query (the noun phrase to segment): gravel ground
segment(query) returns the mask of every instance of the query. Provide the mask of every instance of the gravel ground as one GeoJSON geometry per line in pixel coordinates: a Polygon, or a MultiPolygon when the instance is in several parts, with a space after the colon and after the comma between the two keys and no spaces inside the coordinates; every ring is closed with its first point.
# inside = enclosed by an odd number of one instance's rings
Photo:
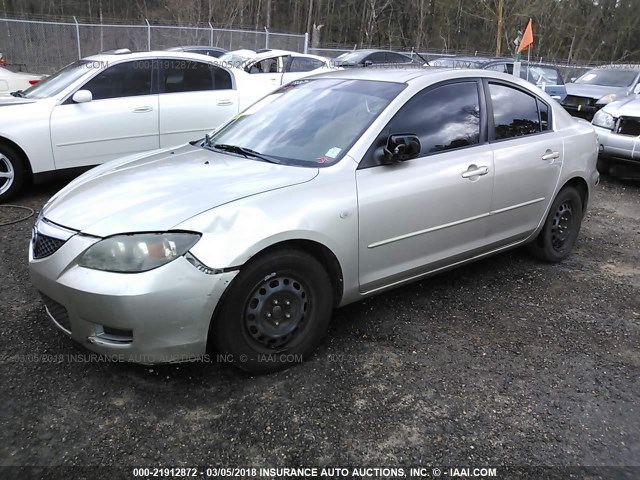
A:
{"type": "MultiPolygon", "coordinates": [[[[33,219],[0,229],[0,465],[224,465],[228,466],[337,465],[640,465],[640,183],[606,178],[598,188],[573,256],[559,265],[541,264],[519,249],[337,310],[326,342],[310,360],[287,371],[259,378],[246,375],[227,365],[202,363],[152,367],[139,365],[92,362],[48,362],[46,355],[88,355],[87,351],[59,333],[50,322],[28,278],[26,252],[33,219]]],[[[62,183],[36,188],[15,202],[37,210],[62,183]]],[[[0,209],[0,223],[20,214],[0,209]]]]}

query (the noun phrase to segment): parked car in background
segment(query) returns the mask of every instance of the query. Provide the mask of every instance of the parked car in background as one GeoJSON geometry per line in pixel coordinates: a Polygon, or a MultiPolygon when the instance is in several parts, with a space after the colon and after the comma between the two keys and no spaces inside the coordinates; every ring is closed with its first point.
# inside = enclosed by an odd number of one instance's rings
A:
{"type": "MultiPolygon", "coordinates": [[[[548,93],[553,98],[558,101],[562,101],[566,95],[566,88],[560,72],[557,68],[553,66],[524,61],[521,62],[520,77],[532,83],[548,93]]],[[[448,57],[443,57],[429,61],[426,65],[444,68],[471,68],[484,69],[496,71],[503,73],[513,74],[514,70],[514,60],[497,57],[487,57],[452,56],[448,57]]]]}
{"type": "Polygon", "coordinates": [[[630,95],[640,94],[640,65],[613,65],[593,69],[566,85],[567,95],[562,105],[571,115],[590,120],[599,109],[616,100],[622,100],[630,95]]]}
{"type": "MultiPolygon", "coordinates": [[[[562,102],[568,93],[560,71],[555,66],[526,62],[521,62],[520,73],[521,78],[535,85],[550,95],[555,100],[562,102]]],[[[492,61],[482,65],[482,69],[497,71],[503,73],[513,74],[514,70],[514,61],[502,59],[496,61],[492,61]]]]}
{"type": "Polygon", "coordinates": [[[609,103],[595,113],[592,123],[596,131],[598,138],[599,151],[598,168],[600,172],[613,174],[639,176],[640,172],[640,96],[633,96],[609,103]]]}
{"type": "Polygon", "coordinates": [[[261,81],[273,86],[279,86],[295,80],[319,73],[328,72],[335,68],[331,64],[329,59],[319,56],[282,50],[269,50],[257,54],[247,62],[244,68],[245,71],[261,81]]]}
{"type": "Polygon", "coordinates": [[[7,60],[3,52],[0,51],[0,67],[2,67],[6,66],[7,62],[7,60]]]}
{"type": "Polygon", "coordinates": [[[0,94],[5,94],[13,92],[18,92],[27,89],[41,81],[46,76],[20,72],[15,72],[9,69],[9,67],[0,67],[0,94]]]}
{"type": "Polygon", "coordinates": [[[250,74],[257,81],[274,88],[295,80],[319,73],[327,72],[335,68],[331,64],[330,60],[324,57],[283,50],[265,49],[259,52],[248,50],[240,50],[228,52],[219,58],[221,65],[228,68],[238,68],[250,74]]]}
{"type": "Polygon", "coordinates": [[[244,72],[219,66],[216,59],[197,54],[178,52],[141,52],[117,54],[100,54],[77,61],[25,91],[0,99],[0,202],[5,200],[19,191],[29,176],[39,182],[55,171],[93,166],[125,155],[184,143],[201,137],[271,90],[244,72]]]}
{"type": "Polygon", "coordinates": [[[411,57],[404,54],[390,51],[382,50],[362,49],[344,53],[336,58],[333,62],[335,66],[344,68],[357,67],[382,66],[396,67],[409,66],[418,66],[423,62],[414,61],[411,57]]]}
{"type": "Polygon", "coordinates": [[[544,261],[557,262],[568,256],[577,238],[593,188],[597,183],[595,134],[590,124],[575,121],[545,93],[521,79],[489,71],[425,69],[368,69],[362,68],[319,75],[281,87],[202,140],[176,148],[132,156],[102,165],[73,181],[46,204],[35,225],[29,256],[31,281],[40,292],[50,317],[62,332],[99,354],[146,363],[188,360],[214,349],[243,369],[259,373],[275,371],[307,358],[325,335],[333,308],[526,243],[544,261]]]}
{"type": "Polygon", "coordinates": [[[195,53],[212,57],[217,58],[225,54],[227,50],[218,47],[202,46],[181,46],[167,49],[165,51],[180,52],[184,52],[195,53]]]}
{"type": "Polygon", "coordinates": [[[490,62],[503,60],[505,60],[499,57],[462,56],[447,56],[431,60],[424,66],[429,66],[445,68],[469,69],[476,68],[482,68],[482,66],[490,62]]]}

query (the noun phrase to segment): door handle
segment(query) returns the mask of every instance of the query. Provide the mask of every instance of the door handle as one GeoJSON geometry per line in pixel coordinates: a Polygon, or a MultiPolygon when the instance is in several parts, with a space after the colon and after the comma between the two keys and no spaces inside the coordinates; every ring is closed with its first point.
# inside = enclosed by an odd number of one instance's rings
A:
{"type": "MultiPolygon", "coordinates": [[[[461,174],[462,178],[470,178],[478,176],[482,176],[488,174],[490,169],[486,166],[481,166],[472,170],[468,170],[464,172],[461,174]]],[[[470,168],[475,166],[472,165],[470,168]]]]}
{"type": "Polygon", "coordinates": [[[229,99],[224,99],[217,102],[217,106],[226,106],[233,105],[233,101],[229,99]]]}
{"type": "Polygon", "coordinates": [[[543,156],[540,158],[545,161],[553,160],[559,158],[560,155],[559,152],[555,151],[547,150],[543,156]]]}
{"type": "Polygon", "coordinates": [[[134,108],[133,112],[136,113],[143,113],[150,112],[154,109],[150,106],[140,106],[142,107],[138,107],[134,108]]]}

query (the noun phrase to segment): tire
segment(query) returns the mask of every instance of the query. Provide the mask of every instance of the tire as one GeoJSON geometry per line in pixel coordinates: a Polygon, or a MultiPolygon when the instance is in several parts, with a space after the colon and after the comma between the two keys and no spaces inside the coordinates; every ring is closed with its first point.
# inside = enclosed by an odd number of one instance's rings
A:
{"type": "Polygon", "coordinates": [[[558,194],[551,207],[542,229],[535,241],[529,248],[535,256],[544,261],[552,263],[560,262],[568,256],[577,240],[583,217],[583,207],[581,197],[574,187],[565,187],[558,194]]]}
{"type": "Polygon", "coordinates": [[[331,281],[326,271],[317,259],[301,251],[290,249],[281,249],[259,256],[245,266],[231,284],[214,316],[209,331],[209,344],[240,368],[249,372],[262,374],[278,371],[300,362],[317,347],[326,333],[331,316],[334,301],[331,281]]]}
{"type": "Polygon", "coordinates": [[[21,189],[25,180],[26,174],[21,157],[17,151],[11,147],[0,143],[0,203],[3,203],[16,195],[21,189]]]}

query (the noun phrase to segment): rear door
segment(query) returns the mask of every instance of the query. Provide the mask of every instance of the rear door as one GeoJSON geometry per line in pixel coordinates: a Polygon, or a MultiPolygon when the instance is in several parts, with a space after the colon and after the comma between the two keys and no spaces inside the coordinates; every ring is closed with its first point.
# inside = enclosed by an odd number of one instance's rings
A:
{"type": "Polygon", "coordinates": [[[515,85],[492,80],[484,81],[489,110],[489,137],[494,154],[495,182],[489,229],[489,236],[496,242],[508,243],[520,240],[533,232],[542,220],[559,180],[564,153],[562,136],[552,130],[551,107],[535,95],[515,85]]]}
{"type": "Polygon", "coordinates": [[[202,137],[238,112],[238,95],[232,74],[227,70],[207,62],[178,59],[159,59],[159,122],[160,142],[161,148],[183,144],[202,137]]]}
{"type": "Polygon", "coordinates": [[[129,154],[155,149],[159,147],[158,123],[158,97],[152,80],[153,62],[150,58],[123,62],[110,66],[93,77],[77,90],[90,90],[94,100],[84,103],[75,103],[70,97],[54,108],[51,115],[50,124],[53,152],[57,169],[99,164],[129,154]]]}

